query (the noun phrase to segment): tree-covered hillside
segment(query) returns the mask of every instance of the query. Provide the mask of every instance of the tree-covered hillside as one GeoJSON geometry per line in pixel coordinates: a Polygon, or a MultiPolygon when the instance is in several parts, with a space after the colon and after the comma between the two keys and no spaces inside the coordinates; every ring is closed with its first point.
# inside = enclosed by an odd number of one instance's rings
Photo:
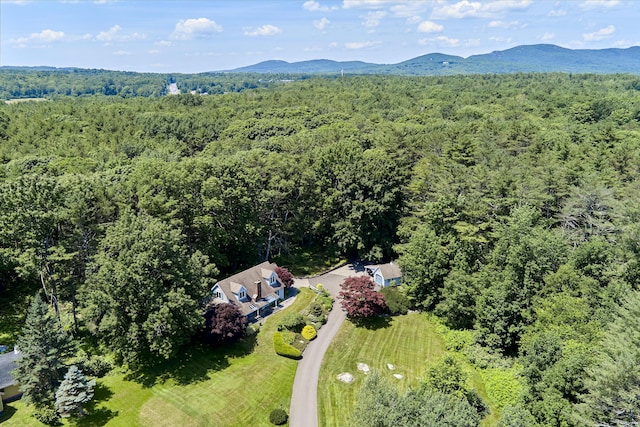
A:
{"type": "MultiPolygon", "coordinates": [[[[218,95],[181,95],[150,98],[64,97],[37,103],[0,104],[0,296],[43,289],[70,320],[70,329],[84,331],[105,343],[124,360],[135,363],[172,356],[201,321],[195,307],[214,278],[263,260],[310,248],[375,261],[395,259],[403,269],[403,279],[414,307],[435,312],[452,328],[472,330],[473,344],[463,349],[475,364],[520,364],[525,392],[505,414],[552,427],[638,421],[638,409],[628,393],[637,393],[638,351],[611,352],[620,342],[633,342],[634,308],[640,276],[638,179],[640,175],[640,81],[637,76],[611,75],[519,74],[440,77],[348,77],[332,80],[316,78],[218,95]],[[611,376],[606,369],[623,357],[630,375],[611,376]],[[135,300],[144,294],[146,305],[135,300]]],[[[2,305],[0,316],[12,308],[2,305]]]]}

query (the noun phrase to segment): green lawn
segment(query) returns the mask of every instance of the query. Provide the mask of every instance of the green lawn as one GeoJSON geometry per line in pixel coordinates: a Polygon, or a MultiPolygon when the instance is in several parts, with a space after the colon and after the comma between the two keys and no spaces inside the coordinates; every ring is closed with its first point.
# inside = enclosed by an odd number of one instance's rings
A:
{"type": "MultiPolygon", "coordinates": [[[[288,311],[299,311],[306,307],[315,295],[311,290],[302,289],[292,306],[269,317],[254,340],[246,340],[232,347],[216,351],[199,348],[191,349],[162,368],[136,377],[121,371],[115,372],[99,380],[94,407],[90,408],[90,413],[78,422],[79,426],[221,426],[270,426],[268,419],[271,410],[281,406],[288,411],[297,361],[277,356],[272,347],[272,335],[281,316],[288,311]]],[[[0,418],[3,427],[20,426],[40,426],[21,401],[10,404],[4,418],[0,418]]]]}
{"type": "MultiPolygon", "coordinates": [[[[404,389],[418,386],[430,365],[438,361],[445,353],[444,343],[435,326],[423,315],[415,312],[407,315],[388,318],[380,321],[371,328],[357,327],[348,321],[344,323],[325,355],[319,378],[318,402],[319,424],[323,427],[340,427],[350,425],[350,414],[354,407],[358,391],[366,375],[357,368],[358,363],[367,363],[371,369],[381,373],[404,389]],[[350,385],[337,380],[337,375],[344,372],[350,372],[356,379],[350,385]],[[392,374],[401,374],[403,379],[395,379],[392,374]],[[389,370],[387,364],[394,364],[395,370],[389,370]]],[[[493,402],[489,401],[481,375],[466,363],[465,367],[472,385],[487,402],[494,413],[481,422],[483,426],[495,425],[496,417],[493,402]]]]}
{"type": "Polygon", "coordinates": [[[353,408],[358,390],[363,381],[365,375],[357,369],[357,363],[367,363],[372,370],[376,370],[404,387],[417,386],[426,369],[427,363],[437,361],[445,352],[442,340],[428,320],[421,314],[413,313],[407,315],[388,318],[388,323],[380,322],[378,329],[369,329],[362,327],[355,327],[349,320],[344,323],[325,355],[320,374],[318,395],[319,401],[319,424],[324,427],[334,426],[339,427],[350,425],[349,416],[353,408]],[[349,385],[341,382],[335,377],[342,372],[348,372],[355,376],[355,381],[349,385]],[[395,370],[391,371],[386,367],[389,363],[395,365],[395,370]],[[399,374],[404,377],[398,381],[392,374],[399,374]]]}

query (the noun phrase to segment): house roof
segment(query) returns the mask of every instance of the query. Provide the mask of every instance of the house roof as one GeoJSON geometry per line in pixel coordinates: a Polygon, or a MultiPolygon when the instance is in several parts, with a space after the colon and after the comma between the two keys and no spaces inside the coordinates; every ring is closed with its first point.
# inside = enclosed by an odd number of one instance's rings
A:
{"type": "Polygon", "coordinates": [[[242,288],[244,286],[236,282],[230,282],[230,287],[231,291],[235,294],[238,294],[242,288]]]}
{"type": "Polygon", "coordinates": [[[216,284],[228,298],[230,302],[239,307],[241,312],[245,316],[270,303],[270,302],[278,299],[277,291],[283,286],[279,277],[276,275],[277,280],[276,286],[272,286],[268,283],[268,279],[278,266],[274,263],[264,262],[260,264],[219,281],[216,284]],[[244,286],[247,290],[246,299],[238,300],[237,296],[240,286],[244,286]],[[258,294],[258,285],[260,289],[261,298],[255,299],[258,294]]]}
{"type": "Polygon", "coordinates": [[[16,361],[22,357],[22,353],[13,351],[5,354],[0,354],[0,389],[6,388],[15,384],[15,381],[11,373],[16,367],[16,361]]]}
{"type": "Polygon", "coordinates": [[[375,265],[371,265],[364,267],[372,272],[370,274],[375,274],[378,270],[382,276],[387,280],[395,278],[399,278],[402,277],[402,273],[398,265],[392,262],[387,264],[375,265]]]}

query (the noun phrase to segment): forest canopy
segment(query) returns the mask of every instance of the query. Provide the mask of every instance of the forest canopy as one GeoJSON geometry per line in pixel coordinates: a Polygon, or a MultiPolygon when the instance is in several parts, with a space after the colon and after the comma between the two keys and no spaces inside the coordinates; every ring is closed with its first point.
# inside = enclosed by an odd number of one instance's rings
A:
{"type": "Polygon", "coordinates": [[[101,333],[116,324],[123,344],[127,339],[140,343],[139,354],[120,353],[125,360],[172,355],[185,339],[172,339],[171,331],[191,333],[202,323],[195,308],[214,278],[263,260],[314,247],[332,253],[371,261],[398,260],[413,307],[434,312],[453,328],[474,330],[474,343],[495,357],[522,363],[526,395],[515,412],[544,425],[580,425],[585,417],[607,423],[617,413],[639,413],[610,393],[626,386],[604,387],[606,359],[597,363],[590,349],[624,339],[631,308],[619,309],[640,284],[640,204],[637,198],[640,169],[640,82],[636,75],[515,74],[441,77],[360,76],[337,79],[315,78],[221,94],[164,96],[151,90],[143,97],[82,96],[0,105],[0,293],[11,288],[45,289],[48,300],[73,313],[74,328],[85,328],[105,342],[114,337],[101,333]],[[116,314],[132,301],[113,299],[112,287],[144,286],[158,308],[152,319],[140,310],[126,320],[116,314]],[[583,396],[604,406],[585,413],[583,396]],[[125,268],[131,274],[114,282],[108,279],[125,268]],[[166,302],[169,295],[178,307],[172,316],[166,302]]]}

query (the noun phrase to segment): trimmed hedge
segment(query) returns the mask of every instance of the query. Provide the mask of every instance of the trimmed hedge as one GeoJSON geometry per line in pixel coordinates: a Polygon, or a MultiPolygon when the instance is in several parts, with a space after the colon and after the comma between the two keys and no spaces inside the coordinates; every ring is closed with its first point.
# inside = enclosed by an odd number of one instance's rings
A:
{"type": "Polygon", "coordinates": [[[286,343],[281,332],[275,332],[273,336],[273,343],[275,352],[279,355],[290,358],[295,359],[301,359],[302,355],[301,351],[290,345],[286,343]]]}
{"type": "Polygon", "coordinates": [[[308,341],[310,341],[316,338],[317,334],[316,329],[311,325],[306,325],[303,329],[301,333],[302,337],[308,341]]]}

